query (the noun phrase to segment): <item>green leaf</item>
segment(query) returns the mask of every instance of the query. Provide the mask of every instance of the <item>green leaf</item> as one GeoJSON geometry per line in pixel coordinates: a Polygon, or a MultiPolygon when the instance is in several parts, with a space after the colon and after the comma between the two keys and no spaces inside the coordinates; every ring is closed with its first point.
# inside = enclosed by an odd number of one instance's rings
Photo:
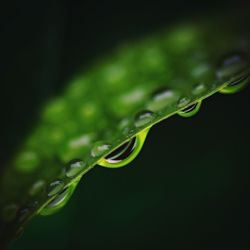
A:
{"type": "Polygon", "coordinates": [[[137,155],[142,147],[149,129],[154,125],[176,114],[185,117],[189,117],[197,113],[204,99],[218,92],[225,93],[232,93],[241,89],[249,82],[249,33],[243,29],[240,21],[231,25],[228,20],[205,21],[193,23],[183,24],[167,30],[163,30],[142,39],[121,45],[80,75],[75,77],[61,95],[49,101],[42,110],[36,124],[12,159],[5,167],[1,177],[0,196],[1,244],[4,245],[19,233],[28,221],[37,214],[46,215],[55,213],[66,204],[82,177],[96,165],[111,168],[123,167],[132,161],[137,155]]]}

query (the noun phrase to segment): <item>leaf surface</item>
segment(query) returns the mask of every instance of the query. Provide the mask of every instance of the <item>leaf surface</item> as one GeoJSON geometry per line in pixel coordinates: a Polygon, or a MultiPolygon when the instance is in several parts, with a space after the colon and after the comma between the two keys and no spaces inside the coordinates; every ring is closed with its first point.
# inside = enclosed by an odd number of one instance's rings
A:
{"type": "Polygon", "coordinates": [[[199,107],[204,99],[218,92],[231,93],[243,87],[249,80],[249,33],[242,26],[240,21],[229,26],[227,20],[222,22],[217,20],[205,21],[187,23],[152,34],[140,40],[123,44],[112,51],[70,82],[61,95],[50,100],[41,111],[40,116],[32,130],[12,159],[5,167],[1,177],[0,196],[0,213],[1,227],[0,238],[3,245],[14,237],[34,215],[39,214],[46,215],[54,213],[66,204],[83,175],[97,165],[102,165],[108,167],[119,167],[129,163],[140,151],[149,129],[154,125],[176,114],[186,117],[189,109],[198,102],[199,107]],[[105,158],[118,148],[135,137],[139,140],[134,154],[130,156],[121,164],[107,164],[105,158]]]}

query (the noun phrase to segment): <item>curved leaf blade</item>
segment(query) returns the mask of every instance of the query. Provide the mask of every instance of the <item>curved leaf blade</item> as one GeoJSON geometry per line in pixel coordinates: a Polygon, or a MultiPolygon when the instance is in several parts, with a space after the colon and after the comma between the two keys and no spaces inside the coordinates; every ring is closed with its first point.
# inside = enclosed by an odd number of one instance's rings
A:
{"type": "Polygon", "coordinates": [[[192,23],[178,26],[168,31],[163,31],[133,43],[123,45],[72,81],[62,95],[50,101],[41,112],[39,121],[11,162],[5,167],[5,171],[1,177],[0,197],[1,215],[1,242],[8,241],[36,214],[40,212],[68,187],[76,186],[82,176],[99,163],[114,150],[130,139],[148,129],[155,124],[212,95],[250,73],[249,62],[249,34],[239,29],[241,23],[229,28],[218,20],[211,22],[192,23]],[[226,54],[244,52],[244,57],[240,62],[240,68],[234,67],[227,78],[217,77],[221,58],[226,54]],[[84,167],[72,177],[66,174],[70,160],[79,159],[84,162],[84,167]],[[139,112],[152,112],[152,117],[141,122],[137,122],[139,112]],[[210,36],[214,29],[220,30],[217,36],[210,36]],[[98,153],[92,153],[97,147],[98,153]]]}

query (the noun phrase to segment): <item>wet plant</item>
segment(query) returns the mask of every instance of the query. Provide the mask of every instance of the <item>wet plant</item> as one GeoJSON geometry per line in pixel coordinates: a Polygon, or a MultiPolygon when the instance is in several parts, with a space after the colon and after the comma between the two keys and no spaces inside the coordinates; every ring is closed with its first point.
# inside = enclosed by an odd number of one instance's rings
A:
{"type": "Polygon", "coordinates": [[[1,177],[0,195],[1,245],[6,245],[34,215],[50,215],[60,210],[69,200],[82,177],[89,171],[95,167],[118,168],[126,166],[134,160],[141,150],[147,135],[154,125],[176,114],[186,118],[193,116],[202,108],[202,102],[207,98],[216,93],[231,94],[243,89],[249,81],[250,76],[249,47],[241,44],[249,44],[249,32],[240,30],[240,35],[237,25],[229,28],[222,22],[216,20],[209,22],[192,23],[178,26],[170,30],[164,30],[133,43],[119,46],[109,55],[72,80],[61,96],[56,97],[46,104],[42,110],[37,124],[13,157],[12,161],[7,164],[1,177]],[[216,28],[220,30],[220,35],[211,37],[211,30],[216,28]]]}

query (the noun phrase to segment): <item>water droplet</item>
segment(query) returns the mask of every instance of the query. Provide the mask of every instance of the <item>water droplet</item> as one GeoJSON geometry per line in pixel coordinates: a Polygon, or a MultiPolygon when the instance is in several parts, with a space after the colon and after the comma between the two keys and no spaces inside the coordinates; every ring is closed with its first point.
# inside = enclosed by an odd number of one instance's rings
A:
{"type": "Polygon", "coordinates": [[[86,169],[87,165],[86,163],[80,160],[75,160],[71,161],[68,165],[68,166],[66,170],[66,176],[70,178],[74,178],[75,177],[82,172],[83,172],[84,169],[86,169]]]}
{"type": "Polygon", "coordinates": [[[186,118],[190,117],[196,114],[200,109],[202,102],[203,101],[199,101],[189,106],[178,112],[178,116],[179,115],[186,118]]]}
{"type": "Polygon", "coordinates": [[[179,95],[172,90],[171,90],[167,88],[163,88],[159,89],[153,93],[152,98],[149,103],[148,106],[149,109],[153,111],[158,111],[174,103],[178,100],[179,96],[179,95]]]}
{"type": "Polygon", "coordinates": [[[180,108],[184,107],[190,103],[190,99],[186,97],[181,98],[178,102],[177,107],[180,108]]]}
{"type": "Polygon", "coordinates": [[[144,143],[149,130],[150,129],[144,129],[133,138],[123,144],[116,149],[110,154],[104,158],[97,163],[101,166],[109,168],[117,168],[122,167],[128,164],[132,161],[134,160],[141,150],[144,143]]]}
{"type": "Polygon", "coordinates": [[[203,93],[207,90],[207,86],[205,84],[199,83],[201,84],[197,84],[192,91],[192,94],[197,95],[199,95],[203,93]]]}
{"type": "Polygon", "coordinates": [[[99,157],[106,153],[110,148],[111,146],[108,144],[101,142],[97,142],[92,149],[91,152],[92,157],[99,157]]]}
{"type": "Polygon", "coordinates": [[[129,141],[125,143],[118,148],[106,157],[105,158],[106,161],[110,163],[116,163],[120,162],[128,157],[132,152],[133,151],[136,144],[136,136],[129,141]]]}
{"type": "Polygon", "coordinates": [[[60,180],[57,180],[53,182],[49,185],[49,189],[48,196],[53,196],[57,194],[62,190],[64,186],[64,182],[60,180]]]}
{"type": "Polygon", "coordinates": [[[57,212],[66,205],[69,200],[71,197],[77,185],[77,183],[72,184],[66,188],[62,191],[47,205],[40,211],[40,215],[46,216],[49,215],[53,214],[57,212]]]}
{"type": "Polygon", "coordinates": [[[239,78],[234,79],[229,85],[220,90],[220,93],[225,94],[232,94],[236,93],[241,90],[245,87],[246,87],[247,83],[248,85],[250,81],[250,75],[248,74],[249,75],[244,75],[239,77],[239,78]]]}
{"type": "Polygon", "coordinates": [[[30,196],[34,196],[38,194],[44,190],[45,186],[45,184],[46,184],[44,180],[38,180],[38,181],[34,183],[29,191],[30,196]]]}
{"type": "Polygon", "coordinates": [[[148,110],[146,110],[139,112],[135,117],[135,127],[140,128],[138,127],[142,127],[148,124],[154,120],[155,116],[156,115],[152,112],[148,110]]]}
{"type": "Polygon", "coordinates": [[[11,204],[6,206],[5,206],[2,211],[2,219],[6,222],[10,222],[14,220],[16,216],[18,209],[17,205],[13,204],[11,204]]]}
{"type": "Polygon", "coordinates": [[[218,79],[225,81],[227,81],[231,79],[231,77],[235,76],[245,70],[249,64],[249,63],[246,57],[241,53],[233,53],[231,54],[226,56],[219,65],[217,72],[216,71],[218,79]]]}

